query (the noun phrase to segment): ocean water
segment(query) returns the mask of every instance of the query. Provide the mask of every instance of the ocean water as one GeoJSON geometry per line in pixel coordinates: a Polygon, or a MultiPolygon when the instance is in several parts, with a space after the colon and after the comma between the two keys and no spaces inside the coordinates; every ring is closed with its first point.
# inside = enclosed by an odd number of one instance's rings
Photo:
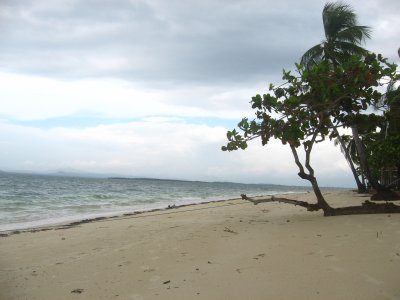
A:
{"type": "Polygon", "coordinates": [[[260,184],[247,184],[220,182],[206,182],[148,179],[95,178],[66,177],[52,176],[0,173],[0,231],[14,230],[75,221],[104,216],[112,216],[135,212],[167,207],[169,205],[179,205],[237,198],[243,193],[249,196],[270,195],[281,193],[304,192],[311,190],[307,187],[260,184]]]}

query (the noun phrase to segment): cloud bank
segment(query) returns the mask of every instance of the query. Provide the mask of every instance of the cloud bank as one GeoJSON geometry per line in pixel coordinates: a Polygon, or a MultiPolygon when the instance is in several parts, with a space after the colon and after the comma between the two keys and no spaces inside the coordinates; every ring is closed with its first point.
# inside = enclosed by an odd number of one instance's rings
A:
{"type": "MultiPolygon", "coordinates": [[[[245,152],[223,153],[219,147],[225,143],[225,133],[244,117],[252,117],[249,101],[254,94],[266,92],[268,82],[279,83],[282,69],[290,69],[306,50],[324,39],[321,14],[324,3],[317,1],[227,1],[95,0],[61,0],[56,2],[48,0],[3,0],[0,4],[0,118],[1,125],[0,140],[4,154],[0,159],[0,169],[16,169],[41,171],[73,168],[84,171],[119,173],[128,175],[201,180],[228,180],[245,182],[300,183],[290,155],[277,141],[263,148],[255,142],[245,152]]],[[[355,0],[350,3],[358,15],[361,24],[371,26],[373,30],[373,39],[367,42],[366,48],[381,53],[392,61],[397,61],[398,38],[400,34],[399,3],[393,0],[384,2],[355,0]]],[[[351,186],[353,183],[345,161],[337,148],[330,143],[320,145],[313,161],[322,184],[351,186]]]]}

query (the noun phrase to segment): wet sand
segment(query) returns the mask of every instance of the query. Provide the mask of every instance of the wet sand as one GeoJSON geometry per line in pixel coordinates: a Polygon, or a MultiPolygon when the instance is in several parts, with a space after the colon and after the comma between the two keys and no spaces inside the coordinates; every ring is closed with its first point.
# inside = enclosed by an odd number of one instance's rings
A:
{"type": "MultiPolygon", "coordinates": [[[[254,205],[246,200],[234,200],[202,204],[77,224],[64,228],[56,227],[46,231],[26,232],[0,237],[0,299],[241,299],[400,299],[400,214],[393,214],[323,217],[321,212],[309,212],[302,208],[286,204],[270,203],[254,205]]],[[[348,191],[324,192],[325,198],[334,206],[357,205],[369,198],[348,191]]],[[[310,193],[285,196],[292,199],[314,201],[314,195],[310,193]]]]}

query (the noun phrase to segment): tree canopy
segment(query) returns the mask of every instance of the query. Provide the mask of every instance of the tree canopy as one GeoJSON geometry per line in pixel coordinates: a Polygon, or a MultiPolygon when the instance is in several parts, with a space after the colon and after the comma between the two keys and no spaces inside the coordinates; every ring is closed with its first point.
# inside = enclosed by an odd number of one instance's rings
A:
{"type": "MultiPolygon", "coordinates": [[[[225,151],[232,151],[240,149],[246,149],[248,141],[259,137],[263,145],[267,145],[271,139],[277,139],[290,148],[299,171],[298,176],[310,182],[317,197],[317,204],[306,207],[311,210],[322,209],[326,215],[331,215],[345,213],[332,208],[324,199],[318,185],[314,170],[311,164],[311,157],[313,146],[319,142],[337,137],[337,128],[346,128],[354,126],[362,127],[366,130],[373,130],[382,121],[383,117],[374,113],[369,113],[367,109],[378,103],[382,97],[382,93],[378,87],[383,84],[385,80],[394,80],[399,77],[396,73],[396,65],[388,63],[381,55],[369,54],[362,57],[354,55],[333,69],[330,61],[324,60],[307,67],[297,63],[295,73],[284,71],[282,79],[286,82],[278,86],[270,85],[268,93],[254,96],[251,101],[251,105],[255,112],[255,119],[251,120],[244,118],[238,125],[240,132],[235,129],[227,133],[228,143],[221,149],[225,151]],[[301,162],[298,153],[302,148],[305,153],[305,161],[301,162]]],[[[366,212],[369,208],[362,207],[352,210],[358,212],[366,212]]]]}
{"type": "MultiPolygon", "coordinates": [[[[302,64],[309,68],[321,61],[329,62],[332,69],[347,61],[353,55],[357,55],[361,56],[365,55],[369,52],[360,46],[365,39],[370,38],[371,29],[366,26],[362,26],[358,24],[357,16],[351,7],[347,4],[340,2],[335,3],[329,3],[325,4],[322,14],[323,26],[324,26],[325,40],[321,43],[314,46],[304,53],[301,59],[302,64]]],[[[376,180],[372,179],[371,173],[367,164],[366,155],[361,147],[361,141],[359,137],[357,128],[353,126],[353,134],[357,135],[353,141],[354,148],[357,152],[357,161],[360,165],[359,169],[367,174],[362,174],[362,178],[368,177],[376,187],[380,187],[376,180]]],[[[360,181],[355,165],[356,164],[348,150],[342,136],[338,135],[337,139],[353,174],[359,192],[365,192],[366,188],[365,183],[360,181]]]]}

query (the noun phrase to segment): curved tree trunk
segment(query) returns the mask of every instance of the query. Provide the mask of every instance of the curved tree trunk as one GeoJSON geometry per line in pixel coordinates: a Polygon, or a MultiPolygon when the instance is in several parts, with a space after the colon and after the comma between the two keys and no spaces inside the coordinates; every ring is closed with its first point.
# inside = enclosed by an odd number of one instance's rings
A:
{"type": "Polygon", "coordinates": [[[325,215],[329,215],[329,213],[332,209],[326,201],[323,196],[321,192],[317,181],[314,175],[314,171],[310,164],[310,155],[312,148],[312,142],[311,145],[307,147],[305,145],[306,158],[305,165],[308,171],[308,173],[305,172],[304,168],[299,159],[298,154],[296,148],[292,145],[290,146],[295,162],[299,169],[298,176],[303,179],[308,180],[311,184],[315,195],[317,199],[317,204],[311,205],[309,210],[317,210],[322,209],[325,215]]]}
{"type": "Polygon", "coordinates": [[[361,139],[360,139],[358,130],[355,126],[351,127],[353,137],[356,147],[361,166],[366,177],[369,182],[374,189],[378,192],[384,191],[388,191],[388,189],[381,185],[378,181],[371,173],[367,159],[364,147],[363,147],[361,139]]]}
{"type": "Polygon", "coordinates": [[[308,180],[311,182],[313,189],[314,192],[317,198],[317,204],[323,211],[325,216],[328,216],[332,214],[333,208],[327,203],[320,190],[319,186],[315,177],[313,176],[308,180]]]}
{"type": "Polygon", "coordinates": [[[336,134],[337,132],[337,137],[343,151],[346,159],[349,164],[350,168],[352,172],[357,185],[358,191],[358,193],[365,193],[367,190],[365,184],[362,183],[359,178],[357,172],[355,168],[349,152],[342,138],[339,134],[336,128],[335,129],[336,134]]]}

